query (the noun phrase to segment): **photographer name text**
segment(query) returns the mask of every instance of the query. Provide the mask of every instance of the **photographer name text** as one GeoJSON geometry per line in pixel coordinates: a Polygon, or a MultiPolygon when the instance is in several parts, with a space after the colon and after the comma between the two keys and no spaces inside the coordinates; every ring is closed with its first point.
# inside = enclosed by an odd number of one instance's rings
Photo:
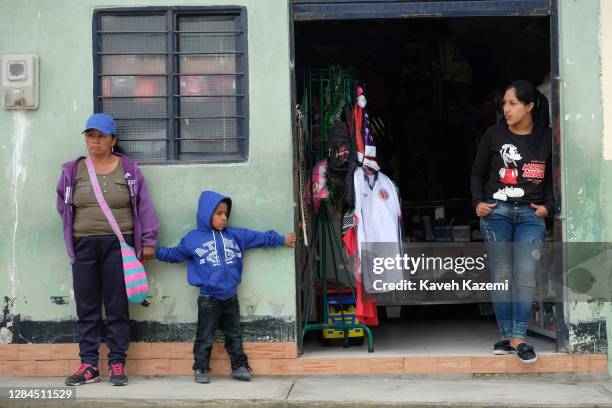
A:
{"type": "Polygon", "coordinates": [[[475,282],[469,279],[457,281],[453,280],[445,282],[436,282],[429,280],[410,281],[404,279],[397,282],[385,282],[382,280],[373,280],[373,288],[377,291],[464,291],[509,291],[509,284],[508,280],[501,282],[475,282]]]}

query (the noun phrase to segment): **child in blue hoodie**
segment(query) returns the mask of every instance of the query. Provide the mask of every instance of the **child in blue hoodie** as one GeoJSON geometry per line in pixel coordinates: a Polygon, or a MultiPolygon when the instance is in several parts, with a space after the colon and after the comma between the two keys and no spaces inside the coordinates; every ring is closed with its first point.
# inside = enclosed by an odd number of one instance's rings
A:
{"type": "Polygon", "coordinates": [[[197,216],[197,228],[186,234],[176,248],[157,247],[156,252],[157,259],[165,262],[178,263],[188,260],[188,284],[201,288],[198,300],[198,318],[196,336],[193,350],[195,362],[193,366],[195,381],[199,383],[209,383],[209,368],[214,333],[217,327],[221,328],[225,337],[225,347],[231,359],[232,377],[239,380],[249,381],[252,375],[242,344],[239,307],[236,291],[241,279],[243,264],[242,254],[250,248],[265,247],[275,247],[281,245],[292,247],[296,239],[295,233],[291,233],[284,237],[273,231],[263,233],[241,228],[227,227],[232,202],[230,198],[211,191],[203,191],[199,198],[197,216]]]}

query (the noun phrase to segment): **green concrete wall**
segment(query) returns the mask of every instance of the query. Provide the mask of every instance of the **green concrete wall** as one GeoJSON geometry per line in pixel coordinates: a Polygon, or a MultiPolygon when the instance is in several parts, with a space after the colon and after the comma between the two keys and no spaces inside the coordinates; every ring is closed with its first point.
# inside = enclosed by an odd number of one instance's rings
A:
{"type": "MultiPolygon", "coordinates": [[[[92,18],[94,9],[108,6],[231,5],[246,6],[248,19],[249,101],[249,159],[247,163],[219,165],[142,165],[161,222],[160,245],[176,245],[184,234],[195,226],[195,211],[199,193],[207,188],[232,196],[234,204],[230,224],[259,230],[274,229],[285,234],[293,229],[292,146],[289,53],[289,10],[286,0],[162,0],[131,1],[79,0],[3,0],[0,5],[0,53],[36,53],[40,59],[40,107],[33,112],[13,112],[0,109],[0,159],[3,169],[0,176],[0,294],[10,314],[19,315],[21,321],[72,321],[75,317],[71,272],[63,243],[60,219],[55,209],[55,185],[59,177],[61,163],[86,153],[84,139],[80,132],[93,107],[92,18]],[[51,296],[64,296],[67,304],[52,303],[51,296]]],[[[295,292],[294,253],[292,249],[281,248],[274,250],[252,250],[246,255],[244,277],[239,292],[244,320],[274,317],[295,325],[295,292]]],[[[131,317],[136,320],[166,323],[187,323],[196,321],[196,290],[186,283],[186,265],[173,266],[155,261],[147,269],[150,275],[153,297],[151,307],[131,306],[131,317]]],[[[5,329],[0,336],[0,343],[10,341],[10,334],[5,329]]],[[[295,333],[283,333],[282,337],[293,338],[295,333]]]]}
{"type": "MultiPolygon", "coordinates": [[[[62,241],[60,220],[55,211],[55,187],[60,163],[85,152],[83,138],[79,135],[83,122],[92,111],[92,12],[96,7],[116,6],[232,4],[246,6],[248,11],[250,142],[249,162],[244,164],[220,165],[144,166],[144,170],[162,223],[160,244],[172,245],[194,225],[196,199],[202,189],[218,190],[233,197],[232,224],[261,229],[273,228],[283,232],[291,230],[293,212],[288,11],[287,0],[140,1],[3,0],[0,5],[0,54],[30,52],[38,54],[41,62],[41,91],[40,108],[32,112],[12,112],[0,110],[0,163],[4,164],[0,179],[0,280],[0,292],[7,312],[26,320],[54,322],[74,319],[75,311],[71,291],[71,276],[62,241]],[[66,306],[51,302],[51,296],[67,297],[66,306]]],[[[561,108],[564,240],[571,242],[598,242],[612,239],[612,187],[612,164],[602,157],[602,105],[600,75],[601,71],[599,41],[599,0],[559,0],[561,108]]],[[[295,314],[294,253],[286,248],[274,251],[256,250],[247,255],[244,279],[239,292],[245,320],[273,316],[293,323],[295,314]]],[[[195,320],[194,300],[197,290],[186,286],[184,266],[171,266],[154,263],[150,268],[154,299],[150,308],[132,307],[132,316],[138,320],[166,323],[189,323],[195,320]]],[[[596,335],[591,328],[611,320],[610,304],[596,302],[567,304],[565,312],[570,331],[567,349],[571,351],[589,350],[599,352],[607,351],[607,339],[596,335]]],[[[0,343],[10,341],[10,333],[4,330],[0,332],[0,343]]]]}
{"type": "MultiPolygon", "coordinates": [[[[568,242],[603,242],[610,239],[611,220],[609,207],[610,199],[605,187],[612,179],[608,163],[604,162],[602,152],[603,118],[601,86],[601,65],[599,35],[600,31],[600,0],[565,1],[561,0],[559,4],[561,112],[561,126],[563,157],[563,212],[564,240],[568,242]]],[[[565,307],[566,321],[569,331],[569,342],[565,346],[570,351],[608,352],[605,331],[606,316],[610,314],[610,304],[602,302],[568,302],[565,307]]],[[[569,250],[567,263],[572,264],[574,255],[569,250]]]]}
{"type": "MultiPolygon", "coordinates": [[[[612,206],[609,204],[612,203],[612,160],[604,160],[602,168],[602,172],[605,176],[602,185],[602,204],[604,215],[603,221],[606,226],[605,235],[605,242],[612,242],[612,212],[612,206]]],[[[612,347],[610,347],[610,339],[612,339],[612,303],[607,302],[601,308],[601,315],[605,315],[607,348],[608,354],[608,369],[611,376],[612,376],[612,347]]],[[[612,272],[612,263],[609,256],[607,258],[607,265],[608,277],[609,279],[612,272]]],[[[586,311],[591,313],[591,310],[586,311]]],[[[612,124],[606,125],[611,126],[612,124]]]]}

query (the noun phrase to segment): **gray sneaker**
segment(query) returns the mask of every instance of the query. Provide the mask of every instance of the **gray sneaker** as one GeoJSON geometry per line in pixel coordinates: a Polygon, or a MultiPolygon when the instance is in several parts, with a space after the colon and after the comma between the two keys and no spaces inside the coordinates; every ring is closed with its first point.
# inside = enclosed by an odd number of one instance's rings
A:
{"type": "Polygon", "coordinates": [[[209,375],[207,370],[197,369],[194,374],[194,378],[196,383],[206,384],[210,383],[210,380],[209,375]]]}
{"type": "Polygon", "coordinates": [[[252,377],[251,370],[248,366],[242,366],[232,371],[232,377],[235,379],[243,381],[250,381],[252,377]]]}
{"type": "Polygon", "coordinates": [[[125,372],[125,364],[122,362],[118,362],[114,363],[109,363],[109,373],[110,381],[111,385],[116,386],[124,386],[128,384],[128,378],[125,372]]]}

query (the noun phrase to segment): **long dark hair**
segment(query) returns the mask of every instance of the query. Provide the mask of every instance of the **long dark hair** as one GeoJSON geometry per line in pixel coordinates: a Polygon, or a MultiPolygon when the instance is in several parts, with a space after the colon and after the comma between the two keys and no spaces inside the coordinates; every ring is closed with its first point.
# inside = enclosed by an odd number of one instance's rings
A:
{"type": "Polygon", "coordinates": [[[113,151],[124,155],[128,155],[122,146],[120,146],[118,138],[116,134],[111,135],[114,137],[116,141],[113,147],[113,151]]]}
{"type": "MultiPolygon", "coordinates": [[[[550,120],[549,107],[547,98],[534,87],[531,82],[524,80],[518,80],[513,82],[506,87],[506,91],[514,88],[517,99],[521,102],[527,105],[533,102],[534,106],[531,112],[533,123],[533,142],[537,145],[541,141],[544,130],[550,126],[550,120]]],[[[502,115],[502,122],[507,125],[505,119],[502,115]]]]}

